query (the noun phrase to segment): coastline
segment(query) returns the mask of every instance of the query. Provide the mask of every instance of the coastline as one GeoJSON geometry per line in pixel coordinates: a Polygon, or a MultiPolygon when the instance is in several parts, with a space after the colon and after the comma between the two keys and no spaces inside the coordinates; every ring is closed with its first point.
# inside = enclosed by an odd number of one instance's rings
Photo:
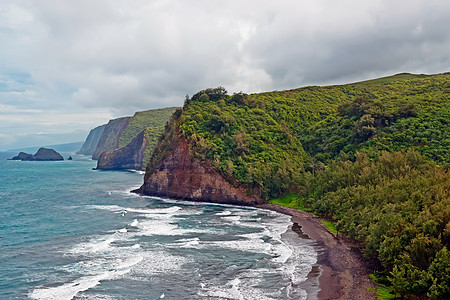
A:
{"type": "Polygon", "coordinates": [[[298,224],[301,228],[302,232],[317,242],[322,249],[319,254],[317,263],[320,267],[318,299],[362,299],[366,300],[377,299],[376,293],[367,289],[376,287],[372,280],[370,279],[369,274],[373,272],[367,261],[363,259],[361,255],[357,250],[353,249],[347,241],[329,232],[324,224],[317,218],[303,211],[271,204],[263,204],[255,207],[271,210],[291,216],[294,224],[298,224]]]}

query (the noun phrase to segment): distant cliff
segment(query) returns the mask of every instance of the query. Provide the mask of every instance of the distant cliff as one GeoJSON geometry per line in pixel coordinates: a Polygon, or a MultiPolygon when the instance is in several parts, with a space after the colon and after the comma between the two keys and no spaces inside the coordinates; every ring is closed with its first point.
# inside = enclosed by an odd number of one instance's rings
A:
{"type": "Polygon", "coordinates": [[[92,157],[94,160],[98,160],[102,152],[106,151],[110,151],[119,148],[119,140],[121,136],[127,127],[129,123],[131,117],[125,117],[121,118],[115,119],[109,121],[105,126],[103,131],[100,137],[92,157]]]}
{"type": "Polygon", "coordinates": [[[133,169],[136,170],[145,170],[158,139],[164,129],[164,126],[160,126],[156,127],[148,127],[142,131],[128,144],[124,147],[111,151],[106,151],[101,154],[98,160],[97,167],[96,169],[107,170],[133,169]]]}
{"type": "Polygon", "coordinates": [[[101,154],[98,161],[96,169],[107,170],[134,169],[137,170],[143,170],[143,161],[144,153],[148,145],[148,141],[145,136],[145,130],[144,130],[134,138],[129,144],[124,147],[111,151],[106,151],[101,154]]]}
{"type": "Polygon", "coordinates": [[[106,124],[99,126],[91,130],[89,134],[81,148],[76,154],[93,155],[95,151],[101,136],[103,132],[106,125],[106,124]]]}
{"type": "Polygon", "coordinates": [[[129,169],[144,170],[150,159],[151,155],[159,137],[164,130],[164,126],[170,118],[176,108],[170,106],[169,108],[157,109],[137,112],[131,117],[127,117],[111,120],[104,126],[103,131],[100,126],[91,131],[86,141],[86,148],[93,148],[87,144],[88,140],[94,144],[95,144],[96,135],[102,130],[95,147],[92,158],[98,161],[97,169],[111,170],[114,169],[129,169]]]}

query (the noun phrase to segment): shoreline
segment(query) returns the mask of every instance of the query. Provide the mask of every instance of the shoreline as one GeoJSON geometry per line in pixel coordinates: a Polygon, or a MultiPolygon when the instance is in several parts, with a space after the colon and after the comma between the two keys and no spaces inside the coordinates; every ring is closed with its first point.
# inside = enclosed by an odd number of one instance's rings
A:
{"type": "Polygon", "coordinates": [[[303,234],[314,240],[321,249],[319,252],[317,264],[320,267],[318,299],[362,299],[366,300],[377,299],[376,293],[367,289],[376,288],[375,283],[370,279],[369,274],[374,272],[369,265],[369,262],[363,259],[361,253],[353,248],[346,240],[329,232],[326,227],[319,218],[313,216],[306,212],[291,208],[271,204],[257,205],[257,208],[267,209],[291,216],[293,223],[299,225],[303,234]]]}
{"type": "MultiPolygon", "coordinates": [[[[320,300],[354,300],[358,299],[369,300],[377,300],[376,289],[376,284],[370,279],[369,274],[377,272],[377,266],[370,266],[370,261],[364,259],[359,251],[343,236],[330,233],[326,226],[322,223],[320,218],[314,216],[304,211],[272,204],[246,205],[244,204],[228,203],[206,202],[204,203],[229,204],[244,207],[253,207],[261,209],[265,209],[291,216],[291,220],[293,223],[293,228],[298,225],[298,232],[300,239],[303,234],[315,242],[318,247],[318,259],[315,265],[319,266],[320,272],[318,277],[319,289],[316,297],[320,300]],[[374,289],[370,292],[368,289],[374,289]]],[[[142,196],[152,196],[143,194],[140,188],[129,192],[142,196]]],[[[186,201],[182,199],[170,198],[179,201],[186,201]]],[[[205,202],[199,201],[187,200],[191,202],[205,202]]]]}

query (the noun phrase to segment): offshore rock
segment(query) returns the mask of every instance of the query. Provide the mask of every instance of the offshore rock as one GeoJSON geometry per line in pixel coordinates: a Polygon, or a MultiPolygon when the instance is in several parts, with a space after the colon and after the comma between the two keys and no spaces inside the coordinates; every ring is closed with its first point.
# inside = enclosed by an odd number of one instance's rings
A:
{"type": "Polygon", "coordinates": [[[156,167],[152,173],[147,172],[144,179],[144,183],[139,190],[134,191],[145,195],[165,197],[186,200],[233,204],[246,205],[254,205],[263,203],[263,201],[256,196],[247,195],[244,188],[235,187],[216,171],[210,163],[204,161],[200,162],[194,160],[190,154],[188,142],[182,138],[178,138],[173,144],[172,149],[160,163],[156,167]]]}
{"type": "Polygon", "coordinates": [[[118,170],[125,169],[144,170],[143,161],[144,153],[148,145],[148,141],[145,136],[145,130],[144,130],[139,134],[126,146],[122,148],[116,150],[103,152],[100,156],[98,160],[96,169],[101,170],[118,170]]]}
{"type": "Polygon", "coordinates": [[[12,160],[33,161],[57,161],[64,160],[60,153],[59,153],[52,149],[44,148],[40,148],[34,155],[21,152],[16,156],[11,159],[12,160]]]}

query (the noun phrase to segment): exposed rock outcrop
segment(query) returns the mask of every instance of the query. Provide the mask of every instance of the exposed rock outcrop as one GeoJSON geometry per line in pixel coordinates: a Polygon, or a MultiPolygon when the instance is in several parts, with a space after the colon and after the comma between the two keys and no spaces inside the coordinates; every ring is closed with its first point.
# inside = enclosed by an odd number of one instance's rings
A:
{"type": "Polygon", "coordinates": [[[142,170],[146,168],[143,165],[143,161],[144,153],[148,144],[148,140],[145,136],[145,130],[144,130],[139,134],[126,146],[122,148],[116,150],[110,151],[106,151],[101,154],[98,160],[96,169],[107,170],[134,169],[137,170],[142,170]]]}
{"type": "Polygon", "coordinates": [[[195,201],[199,201],[247,205],[253,205],[263,203],[261,199],[256,196],[247,195],[244,188],[235,187],[231,184],[207,162],[199,162],[194,160],[190,154],[188,142],[182,138],[177,138],[172,147],[172,149],[156,167],[152,173],[147,172],[144,179],[144,183],[140,189],[135,192],[148,195],[195,201]]]}
{"type": "Polygon", "coordinates": [[[78,154],[89,155],[93,155],[102,134],[106,125],[106,124],[99,126],[91,130],[89,134],[81,148],[77,153],[78,154]]]}
{"type": "Polygon", "coordinates": [[[127,127],[130,119],[130,117],[120,118],[111,120],[106,124],[92,157],[94,160],[98,160],[102,152],[115,150],[115,149],[119,148],[119,141],[120,137],[124,131],[127,127]]]}
{"type": "Polygon", "coordinates": [[[12,160],[33,161],[57,161],[64,160],[60,153],[59,153],[52,149],[44,148],[40,148],[34,155],[21,152],[16,156],[11,159],[12,160]]]}

